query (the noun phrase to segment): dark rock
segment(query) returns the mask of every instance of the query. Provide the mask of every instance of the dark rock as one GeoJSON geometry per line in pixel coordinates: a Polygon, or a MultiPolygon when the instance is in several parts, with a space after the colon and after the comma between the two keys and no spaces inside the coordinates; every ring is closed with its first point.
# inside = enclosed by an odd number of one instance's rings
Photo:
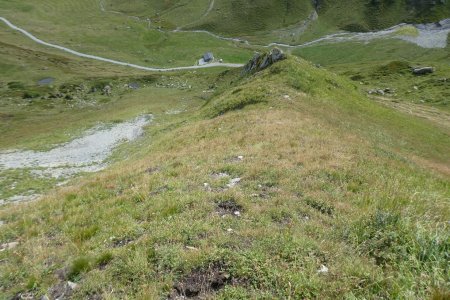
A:
{"type": "Polygon", "coordinates": [[[393,89],[389,88],[386,88],[382,89],[377,89],[369,90],[368,93],[370,95],[378,95],[382,96],[386,94],[391,94],[395,91],[393,89]]]}
{"type": "Polygon", "coordinates": [[[244,74],[249,74],[257,72],[262,70],[277,62],[282,60],[286,58],[286,56],[283,52],[283,51],[277,48],[273,48],[273,49],[266,53],[260,54],[261,53],[256,53],[252,59],[244,66],[244,70],[241,72],[244,74]]]}
{"type": "Polygon", "coordinates": [[[236,203],[235,200],[231,199],[229,200],[223,201],[217,204],[217,212],[222,216],[226,215],[239,216],[242,209],[242,206],[236,203]]]}
{"type": "Polygon", "coordinates": [[[51,77],[46,77],[48,78],[44,78],[38,81],[38,85],[42,86],[46,85],[50,85],[51,84],[55,81],[55,79],[51,77]]]}
{"type": "Polygon", "coordinates": [[[131,89],[139,89],[140,87],[139,83],[135,82],[132,82],[128,84],[128,88],[131,89]]]}
{"type": "Polygon", "coordinates": [[[412,70],[413,74],[418,75],[424,75],[434,73],[434,68],[432,67],[422,67],[420,68],[415,68],[412,70]]]}
{"type": "Polygon", "coordinates": [[[285,58],[285,56],[282,50],[278,48],[274,48],[268,53],[270,54],[272,63],[279,61],[285,58]]]}

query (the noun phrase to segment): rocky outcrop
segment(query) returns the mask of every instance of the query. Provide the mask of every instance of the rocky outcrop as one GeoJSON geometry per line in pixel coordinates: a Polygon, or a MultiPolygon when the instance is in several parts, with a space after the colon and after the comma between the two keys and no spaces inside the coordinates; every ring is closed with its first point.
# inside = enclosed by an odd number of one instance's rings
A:
{"type": "Polygon", "coordinates": [[[252,59],[245,65],[242,74],[250,74],[258,72],[262,70],[279,61],[284,60],[286,56],[283,51],[278,48],[274,48],[268,52],[264,53],[256,53],[252,59]]]}
{"type": "Polygon", "coordinates": [[[110,96],[112,95],[112,87],[108,85],[106,85],[103,89],[103,95],[110,96]]]}

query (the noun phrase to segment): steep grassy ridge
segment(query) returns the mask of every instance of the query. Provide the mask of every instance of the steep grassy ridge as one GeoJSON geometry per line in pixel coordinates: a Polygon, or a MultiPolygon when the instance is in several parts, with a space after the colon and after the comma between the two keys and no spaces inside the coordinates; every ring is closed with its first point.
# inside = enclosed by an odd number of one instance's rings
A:
{"type": "Polygon", "coordinates": [[[353,83],[308,63],[291,58],[249,78],[238,79],[238,72],[223,72],[210,82],[216,85],[216,94],[197,112],[178,119],[168,120],[148,129],[147,135],[134,146],[123,150],[131,158],[107,171],[92,176],[48,196],[38,203],[7,207],[0,211],[0,219],[6,222],[0,233],[0,242],[20,242],[16,248],[0,252],[0,279],[2,296],[51,294],[48,288],[70,280],[79,284],[73,298],[133,298],[160,299],[185,295],[220,299],[277,298],[407,298],[448,297],[448,228],[450,187],[448,177],[450,139],[447,133],[429,123],[379,106],[360,94],[353,83]]]}

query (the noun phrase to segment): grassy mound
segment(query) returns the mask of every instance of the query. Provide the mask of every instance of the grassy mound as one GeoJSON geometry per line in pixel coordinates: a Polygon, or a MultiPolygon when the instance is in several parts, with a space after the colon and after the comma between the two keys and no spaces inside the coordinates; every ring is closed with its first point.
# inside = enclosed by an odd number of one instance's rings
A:
{"type": "Polygon", "coordinates": [[[216,92],[197,112],[172,122],[163,122],[148,130],[148,137],[129,149],[134,158],[58,191],[35,203],[8,207],[0,211],[0,219],[5,221],[0,234],[1,243],[19,241],[18,247],[0,252],[1,298],[25,295],[41,296],[70,279],[79,285],[72,291],[74,298],[146,298],[207,297],[219,299],[278,298],[406,298],[447,297],[448,251],[449,184],[448,173],[450,139],[445,132],[424,121],[383,108],[363,97],[353,83],[301,60],[290,58],[250,77],[239,77],[238,71],[223,73],[215,78],[216,92]]]}

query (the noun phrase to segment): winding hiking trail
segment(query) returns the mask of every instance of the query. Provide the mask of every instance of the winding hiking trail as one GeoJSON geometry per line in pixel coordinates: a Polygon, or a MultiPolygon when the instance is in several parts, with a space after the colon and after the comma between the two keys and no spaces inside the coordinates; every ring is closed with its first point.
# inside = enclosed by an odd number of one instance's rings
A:
{"type": "Polygon", "coordinates": [[[225,63],[211,63],[206,65],[198,66],[197,65],[191,66],[178,67],[168,68],[159,68],[142,66],[130,63],[115,60],[101,57],[93,55],[83,53],[61,46],[49,43],[42,40],[36,37],[27,31],[21,28],[16,26],[9,21],[5,17],[0,17],[0,20],[4,22],[6,25],[12,29],[20,32],[35,42],[42,45],[60,50],[71,54],[80,57],[95,60],[117,65],[124,66],[147,71],[162,72],[166,72],[199,69],[217,67],[225,67],[238,68],[243,66],[243,64],[225,63]]]}

